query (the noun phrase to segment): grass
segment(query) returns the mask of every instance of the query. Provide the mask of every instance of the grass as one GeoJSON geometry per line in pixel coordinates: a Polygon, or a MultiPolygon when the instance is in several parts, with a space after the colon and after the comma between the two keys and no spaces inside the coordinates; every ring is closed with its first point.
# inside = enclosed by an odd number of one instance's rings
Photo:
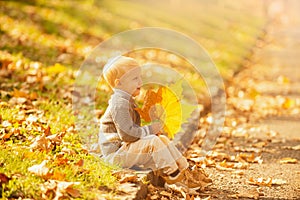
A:
{"type": "MultiPolygon", "coordinates": [[[[261,12],[255,8],[261,5],[259,0],[235,2],[228,0],[219,1],[191,0],[187,2],[174,1],[126,0],[91,0],[65,1],[25,0],[21,1],[0,1],[0,143],[0,172],[11,178],[9,182],[0,185],[0,195],[3,199],[16,198],[26,198],[41,199],[43,193],[40,186],[50,179],[29,173],[28,168],[47,159],[47,166],[54,175],[50,177],[59,181],[81,182],[73,188],[80,191],[80,199],[96,199],[98,193],[109,193],[114,200],[116,179],[110,172],[118,167],[108,165],[97,158],[88,154],[84,148],[82,134],[92,135],[97,133],[97,129],[92,124],[83,124],[85,133],[80,132],[76,128],[80,115],[73,112],[71,98],[77,70],[85,58],[100,42],[119,32],[131,29],[146,27],[159,27],[168,28],[186,34],[203,46],[207,51],[224,77],[228,77],[241,65],[241,61],[248,55],[265,22],[262,18],[261,12]],[[52,136],[56,134],[63,136],[56,141],[51,141],[50,149],[36,149],[31,146],[41,135],[52,136]]],[[[198,86],[201,78],[190,72],[191,66],[181,58],[174,59],[168,52],[152,50],[130,52],[130,56],[136,57],[141,62],[151,59],[146,55],[153,53],[152,61],[174,67],[184,74],[192,84],[198,86]]],[[[105,85],[99,82],[95,99],[96,108],[103,111],[107,106],[107,102],[110,93],[105,85]]]]}
{"type": "MultiPolygon", "coordinates": [[[[42,195],[40,187],[45,181],[44,179],[33,174],[28,171],[28,168],[34,165],[39,164],[49,156],[44,152],[33,152],[23,146],[18,146],[11,144],[12,148],[0,146],[0,164],[3,166],[0,168],[0,172],[5,174],[12,179],[7,184],[3,184],[2,191],[2,198],[15,198],[22,197],[40,199],[42,195]]],[[[47,165],[55,174],[63,174],[64,178],[64,181],[76,182],[80,182],[80,185],[74,187],[79,190],[82,196],[86,199],[91,199],[96,198],[97,191],[104,186],[109,188],[113,188],[115,184],[115,178],[110,175],[111,170],[116,169],[104,163],[92,156],[88,156],[85,154],[77,154],[76,156],[66,155],[62,159],[68,161],[62,164],[58,159],[52,160],[52,163],[47,165]],[[77,163],[80,159],[84,159],[84,166],[77,166],[73,163],[77,163]]]]}

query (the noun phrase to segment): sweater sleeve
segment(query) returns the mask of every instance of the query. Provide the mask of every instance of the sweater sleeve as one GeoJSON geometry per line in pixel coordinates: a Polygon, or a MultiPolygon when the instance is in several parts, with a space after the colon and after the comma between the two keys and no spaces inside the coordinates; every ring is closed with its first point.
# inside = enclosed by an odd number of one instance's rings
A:
{"type": "Polygon", "coordinates": [[[125,142],[132,142],[136,141],[141,138],[151,134],[151,131],[149,127],[145,126],[140,126],[134,123],[132,119],[130,114],[130,110],[129,101],[123,99],[119,101],[113,107],[111,111],[111,114],[114,122],[116,126],[117,131],[121,139],[125,142]]]}

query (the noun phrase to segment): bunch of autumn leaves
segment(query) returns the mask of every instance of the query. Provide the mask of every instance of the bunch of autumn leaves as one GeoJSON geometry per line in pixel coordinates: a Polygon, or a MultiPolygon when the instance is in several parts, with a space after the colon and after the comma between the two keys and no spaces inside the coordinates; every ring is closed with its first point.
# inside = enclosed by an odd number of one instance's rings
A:
{"type": "Polygon", "coordinates": [[[149,122],[157,120],[161,121],[164,125],[163,127],[162,134],[166,134],[169,138],[173,139],[176,133],[181,129],[181,125],[189,118],[191,113],[196,107],[192,105],[183,104],[181,101],[183,97],[182,94],[183,89],[182,88],[182,81],[177,81],[177,82],[168,86],[160,86],[156,92],[154,89],[149,89],[146,93],[144,98],[144,102],[142,108],[138,108],[136,109],[145,123],[149,123],[149,122]]]}

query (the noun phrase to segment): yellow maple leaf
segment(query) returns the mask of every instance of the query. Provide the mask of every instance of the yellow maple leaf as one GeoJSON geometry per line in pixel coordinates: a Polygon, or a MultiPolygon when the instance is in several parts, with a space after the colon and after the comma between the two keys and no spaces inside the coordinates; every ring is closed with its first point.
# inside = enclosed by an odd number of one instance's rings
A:
{"type": "Polygon", "coordinates": [[[154,92],[153,90],[148,90],[146,94],[144,100],[145,98],[144,104],[142,108],[137,108],[137,110],[141,116],[141,118],[145,120],[145,122],[149,122],[154,119],[158,119],[164,123],[163,131],[167,134],[169,138],[174,138],[175,134],[180,131],[182,123],[184,123],[189,118],[191,113],[195,110],[196,106],[182,103],[182,80],[175,83],[168,86],[169,87],[163,86],[159,87],[158,91],[154,92]],[[155,112],[151,120],[151,109],[154,107],[155,112]]]}
{"type": "Polygon", "coordinates": [[[161,106],[164,110],[164,117],[165,118],[161,119],[164,123],[164,130],[168,135],[169,138],[174,138],[174,135],[180,130],[182,121],[182,110],[180,101],[177,97],[170,89],[166,87],[162,87],[162,99],[160,103],[161,106]]]}

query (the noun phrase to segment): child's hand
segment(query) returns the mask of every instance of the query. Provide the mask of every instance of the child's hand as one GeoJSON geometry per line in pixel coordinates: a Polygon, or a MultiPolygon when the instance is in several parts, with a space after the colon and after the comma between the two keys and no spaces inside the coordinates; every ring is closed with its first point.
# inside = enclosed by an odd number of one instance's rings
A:
{"type": "Polygon", "coordinates": [[[164,110],[161,105],[156,105],[152,106],[149,110],[149,115],[151,119],[151,121],[164,120],[165,116],[165,114],[164,110]]]}
{"type": "Polygon", "coordinates": [[[151,124],[151,126],[153,134],[157,135],[160,134],[163,128],[163,123],[160,121],[156,122],[155,122],[151,124]]]}

